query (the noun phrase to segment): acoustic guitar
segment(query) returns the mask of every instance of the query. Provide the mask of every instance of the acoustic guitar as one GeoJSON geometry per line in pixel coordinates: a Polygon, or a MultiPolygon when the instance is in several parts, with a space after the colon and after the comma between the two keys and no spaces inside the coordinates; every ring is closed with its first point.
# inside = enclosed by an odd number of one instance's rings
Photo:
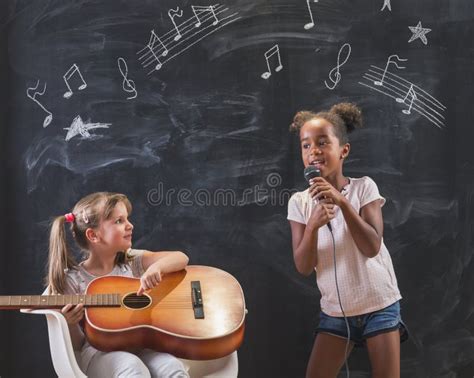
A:
{"type": "Polygon", "coordinates": [[[159,285],[139,296],[135,295],[140,286],[140,279],[117,276],[106,276],[97,278],[90,282],[84,295],[0,296],[0,309],[28,309],[61,308],[67,303],[76,304],[83,303],[85,307],[85,316],[84,329],[90,344],[102,351],[133,350],[148,348],[158,351],[170,353],[180,358],[203,360],[219,358],[229,354],[238,349],[243,340],[246,311],[243,291],[237,280],[227,272],[216,268],[204,266],[187,266],[184,270],[164,275],[159,285]]]}

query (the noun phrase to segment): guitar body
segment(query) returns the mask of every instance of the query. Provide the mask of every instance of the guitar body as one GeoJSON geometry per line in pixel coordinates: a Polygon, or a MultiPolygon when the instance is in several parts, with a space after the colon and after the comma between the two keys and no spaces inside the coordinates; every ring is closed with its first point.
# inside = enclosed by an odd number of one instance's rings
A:
{"type": "Polygon", "coordinates": [[[242,290],[236,279],[225,271],[216,268],[204,266],[188,266],[185,270],[165,275],[159,285],[145,293],[147,298],[135,296],[141,284],[139,279],[116,276],[100,277],[90,282],[86,294],[99,294],[118,293],[122,299],[120,307],[87,307],[85,311],[85,331],[90,344],[102,351],[133,350],[146,348],[169,353],[181,358],[200,360],[220,358],[233,352],[242,344],[244,332],[245,302],[242,290]],[[193,306],[192,281],[199,281],[204,318],[197,318],[193,306]]]}

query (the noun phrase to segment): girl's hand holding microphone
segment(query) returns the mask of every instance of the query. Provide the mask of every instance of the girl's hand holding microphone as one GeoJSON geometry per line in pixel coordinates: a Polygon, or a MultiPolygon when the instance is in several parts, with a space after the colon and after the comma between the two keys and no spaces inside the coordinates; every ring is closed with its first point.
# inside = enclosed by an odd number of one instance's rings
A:
{"type": "Polygon", "coordinates": [[[327,203],[331,203],[336,205],[340,207],[346,199],[339,191],[322,177],[317,177],[310,180],[310,187],[309,192],[312,198],[319,201],[320,203],[324,201],[327,203]]]}
{"type": "Polygon", "coordinates": [[[307,226],[308,227],[315,230],[329,223],[331,219],[335,218],[335,213],[334,204],[330,203],[327,203],[327,200],[321,200],[314,208],[308,221],[307,226]]]}
{"type": "Polygon", "coordinates": [[[327,224],[335,217],[335,201],[332,194],[331,187],[335,191],[340,194],[337,190],[324,179],[321,177],[316,177],[309,180],[310,185],[309,192],[310,195],[317,203],[313,210],[307,225],[308,226],[314,229],[318,229],[327,224]]]}

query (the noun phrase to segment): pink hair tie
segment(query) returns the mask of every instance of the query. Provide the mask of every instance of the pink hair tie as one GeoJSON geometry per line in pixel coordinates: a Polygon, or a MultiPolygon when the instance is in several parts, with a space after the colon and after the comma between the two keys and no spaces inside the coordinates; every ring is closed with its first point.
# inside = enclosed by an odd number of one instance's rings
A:
{"type": "Polygon", "coordinates": [[[68,213],[64,215],[65,219],[65,220],[67,223],[71,223],[74,222],[75,218],[74,214],[72,213],[68,213]]]}

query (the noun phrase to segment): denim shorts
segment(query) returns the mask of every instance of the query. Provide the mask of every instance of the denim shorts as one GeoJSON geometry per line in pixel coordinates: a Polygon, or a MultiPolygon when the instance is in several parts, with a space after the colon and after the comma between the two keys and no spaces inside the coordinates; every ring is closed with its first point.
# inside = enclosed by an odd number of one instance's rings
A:
{"type": "MultiPolygon", "coordinates": [[[[400,311],[400,303],[398,301],[387,307],[377,311],[361,315],[346,317],[349,324],[351,342],[355,342],[355,346],[364,346],[366,339],[377,335],[395,330],[400,328],[400,338],[401,342],[405,341],[408,337],[407,329],[401,318],[400,311]]],[[[344,317],[336,317],[330,316],[321,311],[320,314],[320,321],[316,331],[319,333],[325,333],[335,335],[340,337],[347,338],[347,329],[344,317]]]]}

